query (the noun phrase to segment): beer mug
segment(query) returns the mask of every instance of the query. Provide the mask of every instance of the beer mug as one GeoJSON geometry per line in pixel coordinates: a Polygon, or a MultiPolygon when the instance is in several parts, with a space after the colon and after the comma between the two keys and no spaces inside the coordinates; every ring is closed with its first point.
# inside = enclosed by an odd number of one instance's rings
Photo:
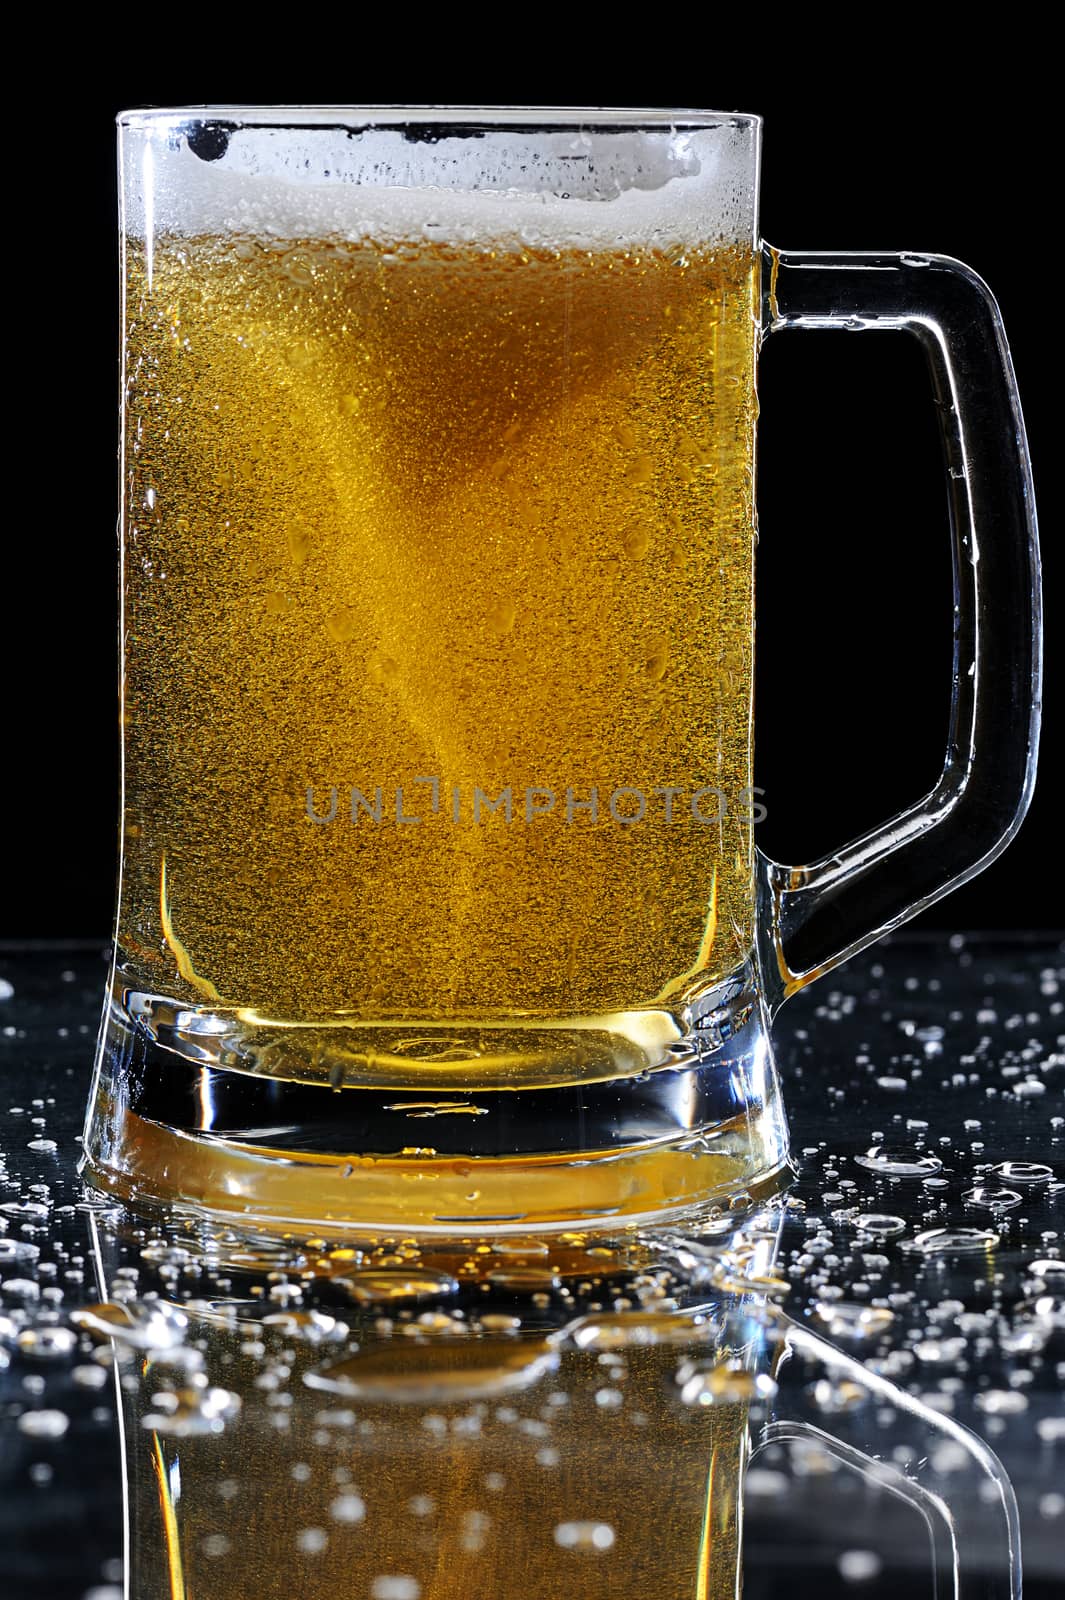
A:
{"type": "Polygon", "coordinates": [[[1030,475],[1015,383],[995,301],[968,267],[935,255],[787,254],[761,244],[757,225],[760,118],[705,111],[280,108],[137,110],[120,117],[123,246],[123,821],[115,949],[85,1140],[87,1172],[103,1186],[281,1222],[327,1220],[445,1232],[633,1221],[771,1189],[788,1167],[787,1138],[767,1029],[780,1002],[986,865],[1016,832],[1032,787],[1038,719],[1038,564],[1030,475]],[[956,608],[952,713],[945,765],[935,789],[900,816],[810,866],[781,866],[755,848],[752,754],[755,372],[760,339],[781,328],[905,329],[924,346],[939,409],[952,511],[956,608]]]}

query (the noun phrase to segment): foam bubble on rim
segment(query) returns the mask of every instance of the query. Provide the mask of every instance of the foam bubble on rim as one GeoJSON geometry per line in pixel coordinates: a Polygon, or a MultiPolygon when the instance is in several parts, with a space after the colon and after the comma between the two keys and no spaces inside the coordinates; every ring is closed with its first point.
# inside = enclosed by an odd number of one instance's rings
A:
{"type": "Polygon", "coordinates": [[[123,127],[124,226],[133,237],[246,235],[282,239],[431,239],[460,243],[481,239],[560,248],[667,246],[673,242],[754,244],[758,124],[725,120],[705,126],[599,129],[541,128],[532,133],[504,127],[411,140],[398,128],[224,126],[206,158],[195,153],[197,122],[123,127]]]}

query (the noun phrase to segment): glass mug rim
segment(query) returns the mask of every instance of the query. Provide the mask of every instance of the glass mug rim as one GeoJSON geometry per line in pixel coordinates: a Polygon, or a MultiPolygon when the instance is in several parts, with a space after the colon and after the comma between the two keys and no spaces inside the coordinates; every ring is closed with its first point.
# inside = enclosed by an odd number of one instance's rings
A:
{"type": "Polygon", "coordinates": [[[313,126],[341,120],[363,121],[372,126],[391,120],[428,124],[434,123],[464,125],[471,119],[502,129],[563,129],[575,121],[582,126],[628,128],[632,131],[713,127],[722,125],[760,130],[764,119],[760,114],[699,108],[621,108],[609,107],[462,105],[322,105],[205,104],[195,105],[131,108],[116,113],[116,126],[130,129],[192,119],[219,121],[231,119],[254,126],[313,126]]]}

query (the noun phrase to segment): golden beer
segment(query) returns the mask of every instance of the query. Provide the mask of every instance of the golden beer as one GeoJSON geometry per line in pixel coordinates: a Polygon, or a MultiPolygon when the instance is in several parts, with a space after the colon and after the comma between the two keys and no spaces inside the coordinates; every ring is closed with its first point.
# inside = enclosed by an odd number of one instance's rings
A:
{"type": "MultiPolygon", "coordinates": [[[[450,1259],[462,1285],[456,1299],[433,1287],[447,1276],[421,1260],[412,1244],[387,1241],[362,1263],[323,1262],[336,1277],[328,1314],[301,1301],[279,1311],[246,1265],[228,1266],[233,1236],[207,1257],[207,1270],[236,1271],[239,1295],[191,1305],[187,1348],[150,1351],[121,1354],[127,1316],[135,1326],[143,1310],[105,1306],[126,1371],[122,1392],[131,1591],[139,1600],[271,1600],[339,1594],[385,1600],[732,1600],[739,1588],[742,1491],[758,1357],[732,1343],[741,1319],[727,1320],[721,1302],[659,1309],[667,1276],[655,1268],[625,1285],[608,1275],[632,1249],[514,1240],[500,1256],[482,1242],[450,1259]],[[336,1305],[346,1284],[353,1303],[336,1305]]],[[[304,1254],[303,1292],[314,1302],[322,1263],[311,1243],[304,1254]]],[[[247,1264],[255,1247],[240,1240],[237,1258],[247,1264]]],[[[169,1308],[156,1300],[149,1313],[162,1323],[169,1308]]]]}
{"type": "Polygon", "coordinates": [[[189,1005],[296,1024],[285,1061],[260,1060],[260,1070],[322,1072],[317,1027],[365,1023],[608,1026],[617,1035],[642,1008],[671,1008],[741,965],[752,948],[751,738],[755,266],[749,247],[530,249],[514,242],[160,235],[128,245],[124,591],[126,787],[120,962],[126,984],[189,1005]]]}
{"type": "MultiPolygon", "coordinates": [[[[245,1399],[241,1416],[219,1437],[173,1437],[150,1429],[161,1408],[146,1392],[134,1398],[127,1431],[129,1490],[135,1509],[134,1578],[138,1600],[286,1600],[345,1594],[394,1600],[676,1600],[734,1600],[739,1586],[742,1474],[746,1451],[747,1405],[683,1406],[674,1376],[684,1352],[674,1349],[637,1349],[608,1369],[593,1354],[567,1356],[554,1376],[517,1395],[488,1392],[459,1404],[442,1395],[423,1404],[357,1404],[307,1390],[302,1380],[314,1362],[295,1340],[276,1399],[291,1399],[282,1430],[253,1387],[258,1363],[238,1354],[239,1336],[214,1336],[209,1357],[229,1356],[222,1380],[245,1399]],[[607,1395],[615,1411],[596,1401],[607,1395]]],[[[465,1351],[427,1351],[461,1372],[465,1351]]],[[[504,1374],[518,1365],[521,1341],[513,1339],[504,1374]]]]}

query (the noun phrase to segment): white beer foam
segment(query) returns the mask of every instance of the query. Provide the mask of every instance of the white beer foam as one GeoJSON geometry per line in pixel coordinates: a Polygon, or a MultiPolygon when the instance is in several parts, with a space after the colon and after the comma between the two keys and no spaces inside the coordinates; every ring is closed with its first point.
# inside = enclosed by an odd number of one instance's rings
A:
{"type": "Polygon", "coordinates": [[[448,134],[446,122],[429,125],[433,139],[410,141],[400,129],[378,126],[236,126],[218,160],[205,160],[190,146],[188,134],[203,126],[192,112],[128,114],[122,129],[124,224],[134,237],[247,235],[279,238],[485,240],[559,248],[604,248],[714,242],[754,242],[758,121],[722,118],[708,123],[591,129],[538,127],[535,133],[495,126],[482,137],[448,134]]]}

